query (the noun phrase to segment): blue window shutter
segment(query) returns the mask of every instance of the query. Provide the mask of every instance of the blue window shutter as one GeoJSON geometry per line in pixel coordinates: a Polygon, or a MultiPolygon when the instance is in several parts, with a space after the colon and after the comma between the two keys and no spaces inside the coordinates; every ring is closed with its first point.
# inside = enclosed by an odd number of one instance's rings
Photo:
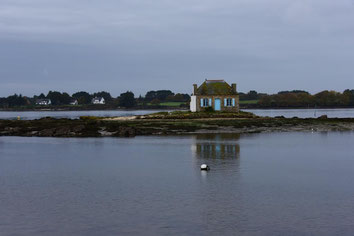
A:
{"type": "Polygon", "coordinates": [[[200,106],[203,107],[203,99],[201,99],[200,102],[200,106]]]}
{"type": "Polygon", "coordinates": [[[212,106],[212,100],[213,99],[209,98],[209,104],[207,105],[212,106]]]}
{"type": "Polygon", "coordinates": [[[232,101],[233,106],[235,106],[235,98],[233,98],[232,101]]]}
{"type": "Polygon", "coordinates": [[[227,100],[228,99],[224,98],[224,105],[226,108],[227,104],[227,100]]]}

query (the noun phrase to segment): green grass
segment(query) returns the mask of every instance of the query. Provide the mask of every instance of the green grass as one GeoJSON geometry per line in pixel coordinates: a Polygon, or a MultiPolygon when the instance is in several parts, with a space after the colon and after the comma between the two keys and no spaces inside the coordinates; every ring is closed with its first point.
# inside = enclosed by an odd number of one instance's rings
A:
{"type": "Polygon", "coordinates": [[[252,113],[246,112],[239,111],[241,112],[200,112],[180,111],[175,111],[171,112],[161,112],[150,114],[145,116],[145,118],[152,119],[193,119],[212,118],[253,118],[257,117],[252,113]]]}
{"type": "Polygon", "coordinates": [[[239,101],[240,104],[257,104],[259,100],[245,100],[243,101],[239,101]]]}
{"type": "Polygon", "coordinates": [[[184,102],[164,102],[160,103],[161,106],[165,106],[178,107],[182,104],[186,103],[184,102]]]}

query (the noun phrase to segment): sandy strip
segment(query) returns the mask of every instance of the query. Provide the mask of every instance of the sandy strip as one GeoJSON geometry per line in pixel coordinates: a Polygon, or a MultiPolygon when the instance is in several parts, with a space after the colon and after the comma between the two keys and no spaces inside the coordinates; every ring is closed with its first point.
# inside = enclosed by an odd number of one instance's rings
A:
{"type": "Polygon", "coordinates": [[[118,117],[106,118],[103,120],[118,121],[122,121],[133,120],[137,118],[137,116],[125,116],[123,117],[118,117]]]}

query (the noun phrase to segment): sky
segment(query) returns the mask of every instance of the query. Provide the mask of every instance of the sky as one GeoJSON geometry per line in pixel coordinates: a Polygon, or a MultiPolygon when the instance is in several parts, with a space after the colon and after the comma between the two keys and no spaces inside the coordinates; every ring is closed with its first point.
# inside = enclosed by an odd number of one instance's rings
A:
{"type": "Polygon", "coordinates": [[[246,92],[253,89],[259,92],[273,93],[283,90],[301,89],[314,93],[324,90],[342,91],[347,88],[354,89],[354,0],[162,0],[74,0],[0,0],[0,96],[7,96],[15,93],[30,96],[51,90],[73,93],[77,91],[107,91],[116,96],[128,90],[143,95],[150,90],[169,89],[175,92],[192,93],[194,83],[200,84],[206,79],[223,79],[230,83],[237,83],[238,91],[246,92]]]}

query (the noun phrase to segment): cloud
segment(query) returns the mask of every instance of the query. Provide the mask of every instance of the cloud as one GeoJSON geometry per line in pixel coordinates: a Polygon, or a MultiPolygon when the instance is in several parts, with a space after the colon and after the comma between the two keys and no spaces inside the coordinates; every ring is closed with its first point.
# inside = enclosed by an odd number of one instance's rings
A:
{"type": "MultiPolygon", "coordinates": [[[[60,78],[69,89],[78,84],[92,88],[99,86],[111,88],[117,83],[119,87],[117,91],[132,89],[141,92],[141,83],[154,89],[159,86],[166,87],[172,85],[179,89],[189,88],[192,80],[201,80],[207,77],[220,77],[237,81],[242,89],[256,89],[264,91],[271,91],[296,88],[317,90],[323,88],[340,89],[354,85],[349,79],[353,73],[350,62],[354,60],[354,47],[352,43],[354,38],[354,6],[352,0],[224,0],[107,0],[103,1],[83,0],[2,0],[0,11],[0,48],[7,53],[0,55],[0,61],[8,66],[0,70],[1,79],[21,81],[25,76],[34,82],[42,80],[44,68],[48,71],[47,78],[60,78]],[[152,81],[145,84],[144,80],[152,81]]],[[[28,86],[22,89],[28,91],[28,86]]]]}

